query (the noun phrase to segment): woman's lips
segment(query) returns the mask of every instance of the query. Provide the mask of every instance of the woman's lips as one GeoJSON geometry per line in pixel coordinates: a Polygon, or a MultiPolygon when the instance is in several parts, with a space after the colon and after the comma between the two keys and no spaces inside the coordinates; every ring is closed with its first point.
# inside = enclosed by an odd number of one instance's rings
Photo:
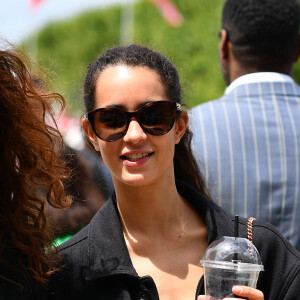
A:
{"type": "Polygon", "coordinates": [[[127,159],[131,161],[136,161],[140,159],[149,155],[149,153],[130,153],[132,154],[125,155],[125,159],[127,159]]]}
{"type": "Polygon", "coordinates": [[[125,165],[133,167],[134,166],[140,166],[147,162],[153,153],[129,153],[120,157],[122,158],[124,165],[125,165]]]}

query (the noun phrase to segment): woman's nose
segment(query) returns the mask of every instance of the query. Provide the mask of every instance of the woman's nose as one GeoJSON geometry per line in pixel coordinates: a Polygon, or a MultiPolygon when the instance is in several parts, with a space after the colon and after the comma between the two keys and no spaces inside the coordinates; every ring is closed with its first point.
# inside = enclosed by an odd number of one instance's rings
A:
{"type": "Polygon", "coordinates": [[[146,133],[143,130],[137,120],[133,119],[134,120],[131,120],[129,124],[128,129],[123,139],[126,142],[138,143],[141,141],[146,139],[147,137],[146,133]]]}

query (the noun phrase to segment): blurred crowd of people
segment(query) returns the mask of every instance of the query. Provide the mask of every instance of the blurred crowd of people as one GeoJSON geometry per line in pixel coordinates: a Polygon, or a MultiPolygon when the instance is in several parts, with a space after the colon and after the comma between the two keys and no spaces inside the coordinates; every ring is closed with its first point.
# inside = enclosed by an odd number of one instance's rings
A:
{"type": "Polygon", "coordinates": [[[57,245],[66,240],[75,233],[86,225],[94,215],[110,196],[113,191],[113,185],[110,173],[103,161],[100,154],[93,150],[81,131],[80,118],[71,116],[65,112],[59,118],[57,124],[59,129],[63,136],[64,146],[60,157],[66,162],[67,167],[71,170],[71,174],[68,179],[64,181],[66,193],[72,197],[72,203],[69,209],[65,210],[59,210],[49,206],[47,210],[47,213],[52,223],[57,229],[57,245]]]}

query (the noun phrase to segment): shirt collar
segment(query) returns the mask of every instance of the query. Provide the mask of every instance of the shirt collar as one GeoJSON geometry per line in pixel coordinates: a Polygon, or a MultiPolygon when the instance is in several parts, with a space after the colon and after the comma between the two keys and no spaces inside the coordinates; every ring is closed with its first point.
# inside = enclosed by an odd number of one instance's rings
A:
{"type": "Polygon", "coordinates": [[[252,83],[263,82],[285,82],[292,83],[294,82],[292,78],[288,75],[282,73],[270,72],[255,72],[257,73],[252,73],[241,76],[236,79],[226,88],[225,93],[226,95],[230,92],[235,88],[241,85],[252,83]]]}

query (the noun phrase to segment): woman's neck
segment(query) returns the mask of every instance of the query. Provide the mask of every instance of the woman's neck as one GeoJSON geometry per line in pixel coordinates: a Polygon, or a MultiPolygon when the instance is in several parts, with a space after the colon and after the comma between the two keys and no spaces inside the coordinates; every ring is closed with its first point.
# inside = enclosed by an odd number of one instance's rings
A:
{"type": "Polygon", "coordinates": [[[184,214],[187,205],[178,192],[175,183],[168,185],[161,183],[145,187],[125,187],[121,185],[116,185],[116,196],[124,233],[126,233],[134,238],[145,236],[149,237],[155,235],[156,237],[160,236],[164,237],[170,235],[170,231],[175,231],[174,235],[181,235],[181,232],[184,220],[184,214]]]}

